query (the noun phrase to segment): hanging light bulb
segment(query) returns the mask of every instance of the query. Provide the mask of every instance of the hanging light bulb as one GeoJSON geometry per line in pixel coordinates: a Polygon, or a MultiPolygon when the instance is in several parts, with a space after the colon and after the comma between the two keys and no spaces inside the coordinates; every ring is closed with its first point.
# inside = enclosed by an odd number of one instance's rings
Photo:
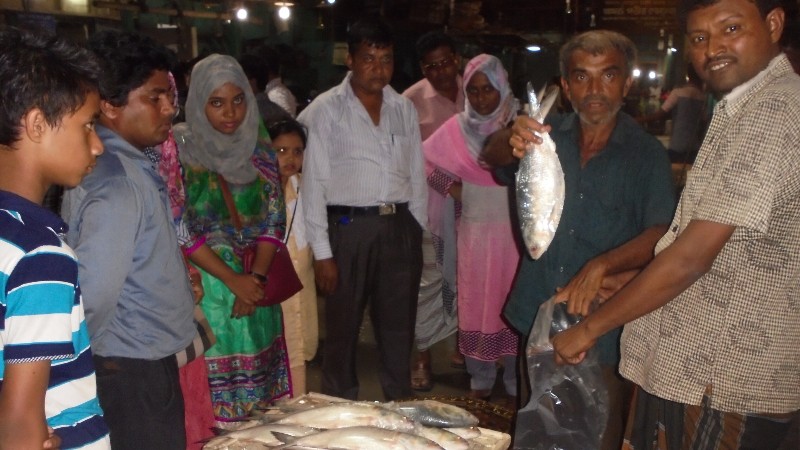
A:
{"type": "Polygon", "coordinates": [[[285,5],[281,5],[278,11],[278,16],[283,20],[288,20],[291,15],[291,11],[289,7],[285,5]]]}
{"type": "Polygon", "coordinates": [[[241,21],[243,21],[247,19],[248,15],[248,11],[247,9],[243,7],[239,7],[236,11],[236,18],[241,21]]]}

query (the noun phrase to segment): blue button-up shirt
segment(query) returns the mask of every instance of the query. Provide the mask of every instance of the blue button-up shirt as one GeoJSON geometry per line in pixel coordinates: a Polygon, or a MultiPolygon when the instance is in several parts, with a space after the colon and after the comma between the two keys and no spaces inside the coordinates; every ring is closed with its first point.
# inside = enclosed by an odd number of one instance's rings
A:
{"type": "MultiPolygon", "coordinates": [[[[540,259],[534,260],[525,252],[518,276],[503,314],[516,330],[525,335],[529,333],[539,306],[555,294],[557,287],[564,287],[587,261],[627,242],[651,226],[669,223],[673,215],[675,200],[669,161],[664,147],[652,136],[648,134],[628,115],[620,112],[617,124],[605,148],[581,167],[579,142],[580,132],[579,117],[574,114],[555,117],[551,122],[551,132],[565,176],[565,200],[561,220],[552,243],[540,259]]],[[[619,328],[602,337],[597,345],[601,362],[616,364],[619,360],[619,328]]],[[[517,164],[497,170],[498,177],[510,183],[517,168],[517,164]]]]}
{"type": "Polygon", "coordinates": [[[79,278],[84,300],[86,317],[94,353],[105,357],[114,356],[151,360],[160,359],[173,354],[187,346],[195,334],[193,318],[193,297],[174,228],[165,184],[151,161],[140,151],[109,129],[98,126],[98,134],[105,147],[105,152],[97,161],[97,165],[78,187],[65,192],[62,214],[69,227],[66,241],[74,248],[79,260],[79,278]]]}

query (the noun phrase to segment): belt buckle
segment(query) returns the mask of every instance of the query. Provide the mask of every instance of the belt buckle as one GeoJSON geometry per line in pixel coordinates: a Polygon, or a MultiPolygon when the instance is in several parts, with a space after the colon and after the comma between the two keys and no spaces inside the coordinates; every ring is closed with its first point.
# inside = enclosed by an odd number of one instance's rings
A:
{"type": "Polygon", "coordinates": [[[391,204],[383,203],[378,206],[378,211],[379,215],[388,215],[395,214],[396,212],[396,206],[395,204],[391,204]]]}

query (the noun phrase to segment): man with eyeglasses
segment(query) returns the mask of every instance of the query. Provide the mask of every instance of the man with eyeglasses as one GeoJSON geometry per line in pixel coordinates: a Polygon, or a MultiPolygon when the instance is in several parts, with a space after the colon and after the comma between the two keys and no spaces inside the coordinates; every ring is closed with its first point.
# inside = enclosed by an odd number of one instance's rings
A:
{"type": "Polygon", "coordinates": [[[196,332],[193,316],[193,295],[179,247],[166,188],[157,168],[146,155],[149,148],[161,143],[167,138],[176,110],[168,73],[174,65],[174,55],[166,48],[143,35],[107,31],[93,35],[88,45],[101,62],[100,109],[97,130],[106,152],[79,186],[65,192],[62,214],[68,225],[66,240],[79,257],[79,277],[97,376],[97,393],[109,427],[112,449],[186,449],[183,399],[175,355],[192,341],[196,332]]]}
{"type": "Polygon", "coordinates": [[[413,396],[409,378],[413,333],[422,261],[421,246],[422,229],[427,222],[424,165],[416,113],[412,104],[389,86],[394,68],[394,36],[388,25],[378,18],[365,18],[349,26],[346,61],[349,71],[342,83],[319,95],[297,118],[309,131],[304,161],[301,195],[306,223],[306,235],[314,254],[315,279],[320,293],[326,296],[325,318],[326,334],[323,350],[322,393],[354,400],[358,398],[359,385],[356,370],[357,343],[363,314],[368,303],[380,357],[376,370],[386,399],[404,398],[413,396]]]}
{"type": "MultiPolygon", "coordinates": [[[[428,391],[432,389],[431,355],[430,347],[451,335],[457,330],[455,271],[455,203],[460,195],[460,182],[440,186],[438,192],[429,187],[429,200],[445,197],[446,206],[445,211],[449,226],[435,227],[439,232],[432,234],[429,227],[423,232],[423,270],[420,284],[415,335],[418,357],[412,368],[411,383],[413,390],[428,391]]],[[[461,61],[452,38],[438,30],[422,35],[417,41],[416,48],[424,78],[404,91],[403,96],[411,100],[418,114],[421,136],[423,141],[452,116],[463,111],[465,106],[462,78],[459,73],[461,61]]],[[[463,368],[463,357],[456,350],[450,363],[463,368]]]]}

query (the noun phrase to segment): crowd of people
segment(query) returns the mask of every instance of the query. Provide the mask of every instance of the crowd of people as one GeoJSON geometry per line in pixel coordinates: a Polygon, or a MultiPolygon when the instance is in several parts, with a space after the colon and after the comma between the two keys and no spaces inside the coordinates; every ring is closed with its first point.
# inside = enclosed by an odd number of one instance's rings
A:
{"type": "Polygon", "coordinates": [[[482,53],[463,63],[454,40],[440,31],[423,34],[416,45],[423,79],[400,94],[389,85],[394,69],[394,37],[381,19],[359,20],[348,29],[345,79],[301,110],[274,70],[257,58],[212,54],[193,66],[184,105],[179,105],[174,53],[142,34],[99,31],[82,47],[60,38],[8,28],[0,31],[0,287],[0,449],[199,449],[215,428],[226,428],[277,401],[307,393],[306,364],[319,350],[318,295],[325,301],[321,392],[346,399],[358,399],[357,344],[365,309],[369,309],[380,357],[376,370],[386,400],[410,398],[433,387],[431,346],[455,334],[458,342],[447,362],[467,370],[471,398],[489,400],[501,366],[505,405],[514,410],[527,403],[528,385],[523,346],[540,305],[553,297],[584,319],[552,339],[559,364],[580,364],[588,352],[596,352],[610,400],[601,449],[797,449],[800,414],[800,305],[796,293],[800,272],[800,80],[780,46],[786,18],[778,0],[682,0],[678,20],[686,32],[691,84],[676,89],[656,116],[697,111],[702,83],[717,99],[704,139],[694,120],[675,120],[669,151],[622,110],[638,51],[630,38],[609,30],[592,30],[570,37],[559,52],[560,86],[572,109],[548,115],[544,123],[521,113],[500,59],[482,53]],[[541,143],[544,131],[554,140],[567,187],[560,224],[547,252],[535,261],[522,250],[513,204],[514,176],[525,153],[541,143]],[[287,249],[304,288],[279,305],[260,306],[272,264],[281,249],[287,249]],[[669,161],[694,162],[676,207],[669,161]],[[51,185],[66,188],[57,214],[41,206],[51,185]]]}

